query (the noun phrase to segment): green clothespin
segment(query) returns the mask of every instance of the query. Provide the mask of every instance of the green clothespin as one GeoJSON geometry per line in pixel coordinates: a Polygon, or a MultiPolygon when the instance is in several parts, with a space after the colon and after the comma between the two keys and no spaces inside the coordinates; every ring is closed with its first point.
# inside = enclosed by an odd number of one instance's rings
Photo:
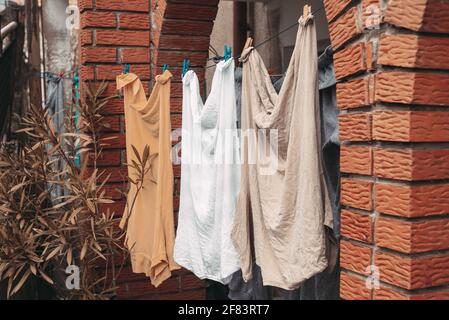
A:
{"type": "Polygon", "coordinates": [[[168,70],[169,69],[169,65],[168,64],[164,64],[163,67],[162,72],[164,72],[168,70]]]}
{"type": "Polygon", "coordinates": [[[190,67],[190,60],[188,59],[184,59],[183,63],[182,76],[183,78],[188,71],[190,67]]]}
{"type": "Polygon", "coordinates": [[[74,78],[73,81],[74,82],[76,98],[77,102],[79,101],[80,97],[80,81],[79,72],[77,68],[74,74],[74,78]]]}
{"type": "Polygon", "coordinates": [[[227,61],[228,57],[228,46],[226,45],[224,45],[224,52],[223,57],[224,61],[227,61]]]}
{"type": "Polygon", "coordinates": [[[128,74],[130,71],[131,65],[129,64],[124,64],[124,74],[128,74]]]}
{"type": "Polygon", "coordinates": [[[230,59],[232,55],[232,48],[229,46],[225,45],[224,48],[224,60],[226,61],[230,59]]]}

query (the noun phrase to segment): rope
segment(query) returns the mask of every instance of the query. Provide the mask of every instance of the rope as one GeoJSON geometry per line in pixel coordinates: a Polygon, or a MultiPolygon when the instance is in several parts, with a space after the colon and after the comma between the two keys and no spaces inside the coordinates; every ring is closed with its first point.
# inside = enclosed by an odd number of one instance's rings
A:
{"type": "Polygon", "coordinates": [[[209,45],[209,51],[210,51],[217,56],[219,55],[218,51],[211,45],[209,45]]]}
{"type": "Polygon", "coordinates": [[[74,74],[74,72],[73,71],[69,72],[64,72],[64,74],[63,75],[50,72],[46,71],[48,72],[36,72],[34,75],[41,78],[58,77],[62,79],[69,80],[73,80],[73,77],[67,76],[67,74],[74,74]]]}

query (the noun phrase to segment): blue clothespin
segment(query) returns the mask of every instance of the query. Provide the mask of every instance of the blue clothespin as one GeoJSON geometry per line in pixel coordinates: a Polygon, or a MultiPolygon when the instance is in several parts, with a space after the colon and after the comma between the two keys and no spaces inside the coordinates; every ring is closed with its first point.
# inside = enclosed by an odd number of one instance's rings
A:
{"type": "Polygon", "coordinates": [[[76,69],[74,75],[73,81],[75,88],[76,100],[78,101],[80,98],[80,78],[78,69],[76,69]]]}
{"type": "Polygon", "coordinates": [[[163,67],[162,72],[164,72],[168,70],[169,69],[169,65],[168,64],[164,64],[163,67]]]}
{"type": "Polygon", "coordinates": [[[124,74],[128,74],[130,70],[131,66],[130,64],[124,64],[124,74]]]}
{"type": "Polygon", "coordinates": [[[224,48],[224,60],[226,61],[230,59],[232,55],[232,48],[229,46],[225,45],[224,48]]]}
{"type": "Polygon", "coordinates": [[[184,59],[183,63],[182,76],[183,78],[188,71],[190,67],[190,60],[188,59],[184,59]]]}

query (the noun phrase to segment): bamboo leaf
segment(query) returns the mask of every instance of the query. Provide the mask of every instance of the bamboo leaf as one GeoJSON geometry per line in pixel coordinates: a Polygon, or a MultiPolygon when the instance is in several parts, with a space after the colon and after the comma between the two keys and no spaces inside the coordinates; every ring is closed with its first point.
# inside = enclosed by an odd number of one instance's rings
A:
{"type": "Polygon", "coordinates": [[[132,148],[135,156],[140,164],[141,162],[142,164],[142,161],[140,155],[138,151],[134,145],[131,145],[132,148]]]}
{"type": "Polygon", "coordinates": [[[97,199],[98,204],[99,203],[106,204],[110,204],[115,203],[115,201],[110,199],[106,199],[102,198],[104,199],[97,199]]]}
{"type": "Polygon", "coordinates": [[[148,145],[145,145],[142,161],[142,162],[144,165],[147,161],[150,154],[150,150],[148,145]]]}
{"type": "Polygon", "coordinates": [[[30,264],[30,268],[31,272],[35,275],[37,275],[37,269],[35,264],[30,264]]]}
{"type": "Polygon", "coordinates": [[[85,240],[80,254],[80,260],[83,261],[86,255],[88,247],[88,242],[89,241],[85,240]]]}
{"type": "Polygon", "coordinates": [[[10,189],[9,193],[13,193],[25,186],[28,184],[25,182],[21,183],[20,183],[16,185],[10,189]]]}
{"type": "Polygon", "coordinates": [[[26,281],[29,277],[31,273],[32,272],[28,269],[24,274],[21,279],[14,288],[11,293],[11,295],[13,295],[19,291],[25,283],[26,281]]]}
{"type": "Polygon", "coordinates": [[[41,270],[39,268],[39,273],[42,278],[50,284],[52,284],[53,286],[54,283],[52,279],[45,273],[41,270]]]}
{"type": "Polygon", "coordinates": [[[73,248],[69,248],[67,254],[67,263],[68,265],[72,265],[73,254],[72,249],[73,248]]]}
{"type": "Polygon", "coordinates": [[[60,252],[60,247],[56,247],[58,248],[53,249],[53,251],[51,251],[49,255],[46,257],[45,261],[47,261],[54,257],[55,256],[60,252]]]}

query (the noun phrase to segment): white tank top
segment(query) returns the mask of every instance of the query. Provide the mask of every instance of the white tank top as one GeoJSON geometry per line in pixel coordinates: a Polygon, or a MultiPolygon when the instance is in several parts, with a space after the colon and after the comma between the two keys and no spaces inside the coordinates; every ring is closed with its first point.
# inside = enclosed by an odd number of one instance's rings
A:
{"type": "Polygon", "coordinates": [[[225,284],[229,282],[232,274],[240,269],[239,259],[230,237],[233,222],[234,212],[240,185],[240,165],[239,142],[236,124],[236,110],[234,68],[234,59],[219,62],[213,80],[210,95],[204,105],[200,95],[198,76],[192,71],[187,72],[183,79],[183,111],[181,153],[181,188],[179,218],[174,253],[174,258],[176,262],[202,279],[210,279],[225,284]]]}

